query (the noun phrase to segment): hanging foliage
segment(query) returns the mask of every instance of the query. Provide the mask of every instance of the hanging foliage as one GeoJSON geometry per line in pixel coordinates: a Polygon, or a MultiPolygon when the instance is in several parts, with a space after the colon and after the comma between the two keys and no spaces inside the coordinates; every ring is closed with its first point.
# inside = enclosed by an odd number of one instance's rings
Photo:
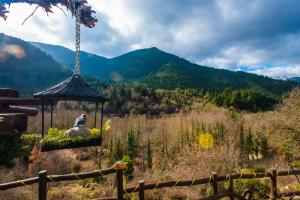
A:
{"type": "MultiPolygon", "coordinates": [[[[27,3],[31,5],[36,5],[36,7],[31,15],[27,18],[26,18],[24,22],[35,13],[35,12],[38,8],[42,8],[47,14],[49,13],[53,13],[52,9],[55,7],[62,9],[60,6],[66,7],[74,16],[74,8],[72,5],[73,0],[1,0],[0,3],[0,19],[1,17],[5,20],[7,19],[7,15],[9,7],[12,3],[27,3]]],[[[90,28],[94,27],[97,21],[97,19],[93,16],[92,16],[95,11],[91,9],[91,7],[87,5],[87,0],[78,0],[75,6],[77,8],[82,5],[81,12],[81,23],[90,28]]]]}

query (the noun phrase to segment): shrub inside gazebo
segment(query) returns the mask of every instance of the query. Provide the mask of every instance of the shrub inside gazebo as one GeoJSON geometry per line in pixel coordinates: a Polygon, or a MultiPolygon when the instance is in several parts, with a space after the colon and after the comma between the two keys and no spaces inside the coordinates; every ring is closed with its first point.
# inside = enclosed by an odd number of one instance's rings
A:
{"type": "Polygon", "coordinates": [[[57,149],[72,148],[90,146],[96,146],[101,145],[103,128],[103,106],[105,101],[107,101],[107,98],[89,85],[82,79],[80,75],[75,73],[73,76],[62,82],[44,91],[39,92],[34,94],[34,98],[40,98],[42,102],[42,136],[44,139],[45,131],[45,123],[44,112],[45,108],[44,103],[46,101],[51,101],[50,118],[50,126],[53,127],[53,103],[59,101],[63,100],[68,101],[83,101],[94,102],[95,104],[94,128],[96,128],[97,122],[97,115],[99,103],[101,104],[100,129],[100,136],[92,136],[81,138],[82,139],[77,138],[67,137],[63,139],[59,142],[51,141],[45,141],[42,145],[42,151],[45,151],[57,149]]]}

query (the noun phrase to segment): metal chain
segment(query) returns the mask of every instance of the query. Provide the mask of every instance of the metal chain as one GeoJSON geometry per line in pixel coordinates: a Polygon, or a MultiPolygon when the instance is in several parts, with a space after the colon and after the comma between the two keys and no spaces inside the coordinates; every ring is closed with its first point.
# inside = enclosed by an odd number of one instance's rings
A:
{"type": "Polygon", "coordinates": [[[75,39],[75,73],[76,75],[80,75],[80,35],[81,17],[81,6],[79,5],[77,9],[76,6],[76,2],[78,2],[78,0],[72,0],[74,13],[76,21],[75,22],[75,30],[76,34],[75,39]]]}

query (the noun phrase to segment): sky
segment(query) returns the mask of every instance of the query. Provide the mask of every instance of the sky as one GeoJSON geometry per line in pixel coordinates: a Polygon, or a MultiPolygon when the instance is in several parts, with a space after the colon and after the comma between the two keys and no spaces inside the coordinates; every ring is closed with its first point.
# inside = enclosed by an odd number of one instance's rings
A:
{"type": "MultiPolygon", "coordinates": [[[[91,29],[82,26],[81,41],[81,46],[83,50],[110,58],[141,48],[156,47],[184,58],[195,63],[217,68],[222,68],[236,71],[240,70],[264,75],[276,78],[286,78],[300,75],[300,0],[146,0],[87,0],[96,12],[95,17],[99,20],[95,28],[91,29]]],[[[27,16],[31,14],[35,7],[23,4],[12,4],[10,8],[7,21],[0,19],[0,32],[26,40],[60,45],[74,49],[74,19],[68,11],[63,12],[58,8],[54,8],[54,13],[48,16],[42,9],[38,9],[34,16],[27,20],[23,26],[22,23],[27,16]]]]}

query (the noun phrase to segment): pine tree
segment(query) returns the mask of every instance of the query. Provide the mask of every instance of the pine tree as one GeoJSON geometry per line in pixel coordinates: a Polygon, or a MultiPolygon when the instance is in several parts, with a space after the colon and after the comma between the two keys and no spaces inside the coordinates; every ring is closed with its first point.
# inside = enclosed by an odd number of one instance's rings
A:
{"type": "Polygon", "coordinates": [[[128,133],[127,138],[127,143],[128,147],[127,150],[128,154],[130,157],[131,158],[135,157],[137,155],[137,151],[138,147],[137,140],[135,134],[133,130],[132,130],[128,133]]]}
{"type": "Polygon", "coordinates": [[[240,158],[243,159],[245,155],[245,145],[244,130],[243,125],[240,126],[239,137],[239,146],[240,154],[240,158]]]}
{"type": "Polygon", "coordinates": [[[260,133],[258,136],[258,138],[260,142],[260,149],[261,153],[263,156],[267,156],[268,155],[268,151],[269,147],[267,138],[264,134],[260,133]]]}
{"type": "Polygon", "coordinates": [[[245,144],[245,151],[246,155],[252,154],[254,143],[253,139],[253,135],[250,127],[249,128],[247,137],[246,135],[245,144]]]}

